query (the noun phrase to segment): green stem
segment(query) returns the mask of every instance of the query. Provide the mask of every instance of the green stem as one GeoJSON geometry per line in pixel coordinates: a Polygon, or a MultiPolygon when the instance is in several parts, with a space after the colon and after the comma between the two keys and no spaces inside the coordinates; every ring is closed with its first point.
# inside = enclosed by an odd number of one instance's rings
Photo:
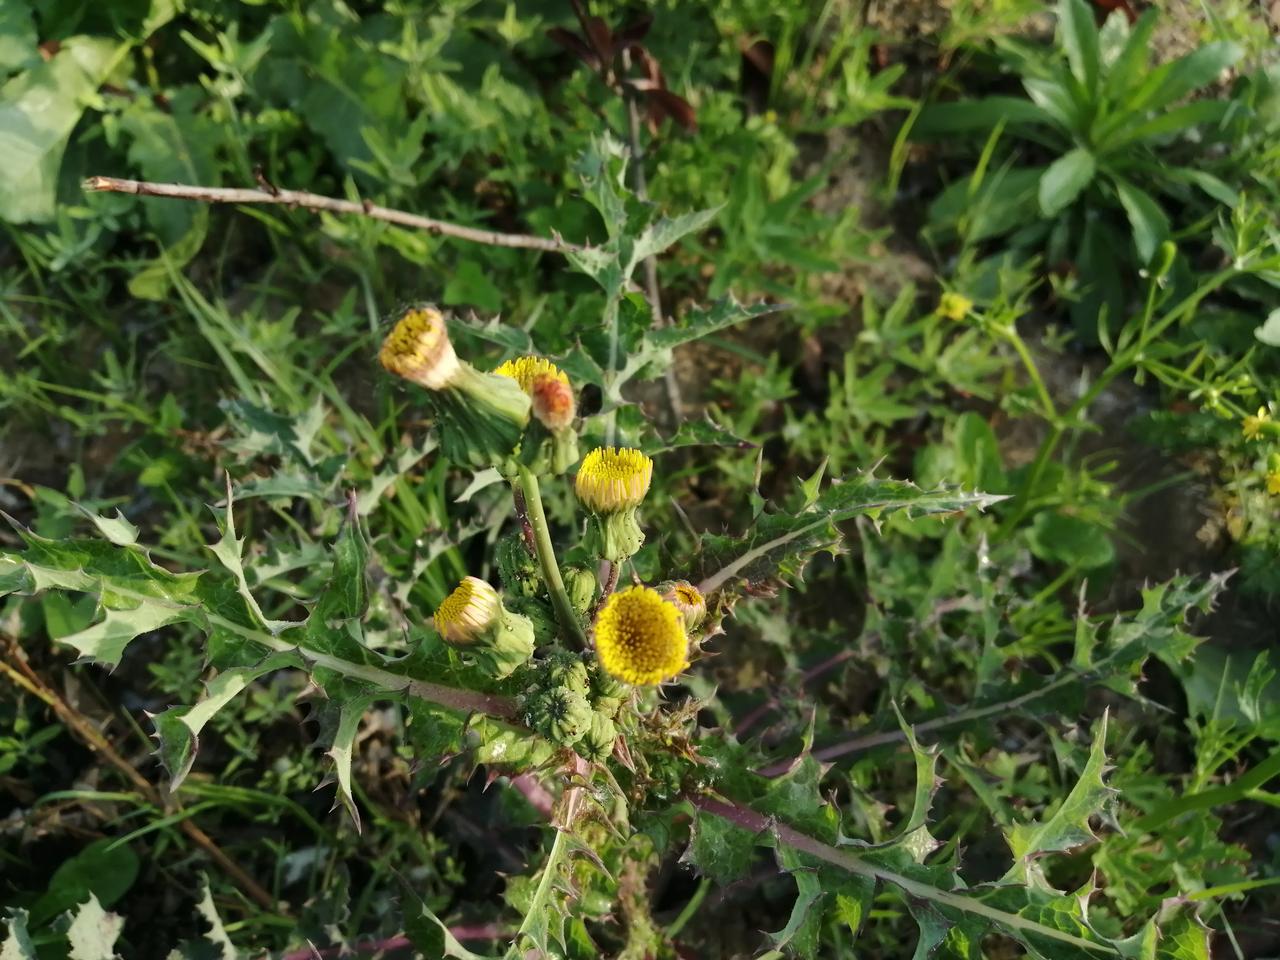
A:
{"type": "Polygon", "coordinates": [[[1046,420],[1052,423],[1057,420],[1057,411],[1051,395],[1025,342],[1011,323],[1001,330],[1002,335],[1015,349],[1036,391],[1043,409],[1046,420]]]}
{"type": "Polygon", "coordinates": [[[708,893],[712,882],[709,877],[703,877],[693,895],[679,915],[665,930],[665,934],[668,939],[674,939],[694,916],[708,893]]]}
{"type": "Polygon", "coordinates": [[[533,530],[537,557],[557,617],[563,630],[582,648],[587,648],[587,640],[581,623],[569,599],[556,558],[542,501],[538,477],[522,464],[518,475],[519,489],[523,495],[528,518],[533,530]]]}

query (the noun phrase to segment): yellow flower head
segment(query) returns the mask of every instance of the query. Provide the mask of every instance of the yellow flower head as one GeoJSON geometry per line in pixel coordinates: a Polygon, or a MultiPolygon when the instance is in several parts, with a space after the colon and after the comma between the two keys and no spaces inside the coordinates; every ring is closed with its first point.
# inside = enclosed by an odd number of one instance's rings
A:
{"type": "Polygon", "coordinates": [[[956,322],[965,318],[974,305],[973,301],[964,295],[951,291],[946,291],[941,296],[937,310],[938,314],[956,322]]]}
{"type": "Polygon", "coordinates": [[[595,645],[600,664],[611,676],[633,685],[656,684],[674,677],[688,666],[688,640],[681,614],[673,604],[666,602],[655,589],[637,586],[614,593],[606,602],[595,623],[595,645]]]}
{"type": "Polygon", "coordinates": [[[493,624],[501,612],[501,602],[495,589],[484,581],[467,575],[435,611],[434,622],[437,631],[447,643],[463,646],[476,642],[493,624]]]}
{"type": "Polygon", "coordinates": [[[432,306],[409,309],[397,323],[382,345],[379,356],[380,362],[390,372],[431,390],[440,390],[450,384],[459,373],[460,365],[448,336],[445,317],[432,306]]]}
{"type": "Polygon", "coordinates": [[[595,514],[607,514],[638,506],[648,491],[652,479],[653,461],[647,456],[635,448],[595,448],[584,458],[576,478],[575,487],[578,499],[595,514]]]}
{"type": "Polygon", "coordinates": [[[570,381],[563,371],[544,358],[527,356],[505,362],[494,370],[495,374],[513,379],[531,399],[534,416],[552,432],[568,429],[576,414],[576,405],[570,381]]]}
{"type": "Polygon", "coordinates": [[[495,374],[515,380],[526,394],[532,395],[535,382],[546,375],[552,377],[565,385],[569,385],[569,379],[557,366],[545,358],[530,356],[525,356],[505,362],[494,370],[495,374]]]}
{"type": "Polygon", "coordinates": [[[681,614],[688,629],[692,629],[702,622],[706,615],[707,610],[705,598],[697,588],[684,579],[662,583],[659,587],[664,600],[673,605],[681,614]]]}
{"type": "Polygon", "coordinates": [[[1271,418],[1267,407],[1263,406],[1259,408],[1256,414],[1245,416],[1242,422],[1242,433],[1246,440],[1257,440],[1263,432],[1264,426],[1271,418]]]}
{"type": "Polygon", "coordinates": [[[1275,496],[1280,496],[1280,469],[1273,469],[1266,474],[1266,488],[1268,493],[1275,496]]]}

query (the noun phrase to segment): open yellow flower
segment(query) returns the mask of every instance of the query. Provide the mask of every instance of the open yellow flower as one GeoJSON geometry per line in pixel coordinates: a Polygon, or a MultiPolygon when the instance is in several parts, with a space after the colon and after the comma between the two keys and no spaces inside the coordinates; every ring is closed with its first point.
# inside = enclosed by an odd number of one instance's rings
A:
{"type": "Polygon", "coordinates": [[[575,480],[575,489],[579,500],[595,514],[607,514],[639,506],[651,486],[653,466],[652,460],[636,448],[595,448],[584,459],[575,480]]]}
{"type": "Polygon", "coordinates": [[[492,371],[497,375],[513,379],[531,400],[534,416],[553,433],[564,431],[571,427],[576,413],[576,404],[571,384],[566,374],[551,362],[542,357],[526,356],[507,361],[492,371]]]}
{"type": "Polygon", "coordinates": [[[1242,421],[1242,433],[1246,440],[1257,440],[1262,434],[1266,424],[1271,420],[1270,413],[1267,407],[1263,406],[1259,408],[1256,414],[1245,416],[1242,421]]]}
{"type": "Polygon", "coordinates": [[[1268,493],[1275,496],[1280,496],[1280,469],[1273,469],[1266,474],[1266,488],[1268,493]]]}
{"type": "Polygon", "coordinates": [[[688,666],[688,639],[680,612],[651,587],[635,586],[615,593],[606,601],[595,623],[595,645],[600,665],[611,675],[631,685],[656,684],[674,677],[688,666]]]}
{"type": "Polygon", "coordinates": [[[969,298],[953,291],[946,291],[942,295],[936,312],[941,316],[954,321],[958,321],[965,318],[974,305],[973,301],[969,298]]]}

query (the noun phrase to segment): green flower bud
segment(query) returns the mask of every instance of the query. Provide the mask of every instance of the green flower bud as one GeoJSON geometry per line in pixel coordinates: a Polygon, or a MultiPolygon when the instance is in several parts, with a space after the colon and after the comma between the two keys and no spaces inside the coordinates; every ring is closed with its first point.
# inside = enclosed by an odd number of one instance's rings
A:
{"type": "Polygon", "coordinates": [[[464,652],[483,669],[498,679],[505,678],[531,658],[534,647],[534,626],[528,618],[507,610],[495,590],[488,583],[473,577],[466,577],[435,612],[434,621],[437,631],[447,644],[464,652]]]}
{"type": "Polygon", "coordinates": [[[589,729],[578,743],[578,751],[585,759],[597,762],[602,762],[611,756],[616,735],[616,728],[612,719],[596,711],[592,716],[589,729]]]}
{"type": "Polygon", "coordinates": [[[542,583],[538,562],[528,549],[521,534],[513,533],[499,539],[496,551],[496,559],[499,575],[504,589],[508,595],[516,597],[533,597],[540,591],[542,583]]]}
{"type": "Polygon", "coordinates": [[[525,720],[533,729],[552,742],[564,746],[574,746],[591,728],[592,720],[595,715],[585,697],[572,691],[562,688],[541,690],[530,703],[525,720]]]}
{"type": "Polygon", "coordinates": [[[567,593],[574,610],[581,615],[586,615],[597,597],[599,590],[599,584],[596,574],[588,568],[577,566],[565,568],[562,573],[567,593]]]}
{"type": "Polygon", "coordinates": [[[564,689],[584,698],[588,696],[590,689],[590,680],[587,668],[581,659],[571,654],[561,652],[553,654],[544,662],[542,688],[545,690],[564,689]]]}
{"type": "Polygon", "coordinates": [[[635,513],[652,483],[652,459],[636,449],[597,448],[585,457],[575,479],[575,491],[580,502],[595,514],[589,544],[599,556],[616,563],[633,556],[644,543],[644,535],[635,513]]]}
{"type": "Polygon", "coordinates": [[[1162,279],[1166,276],[1172,267],[1177,255],[1177,246],[1171,241],[1166,240],[1160,245],[1154,257],[1153,274],[1157,280],[1162,279]]]}

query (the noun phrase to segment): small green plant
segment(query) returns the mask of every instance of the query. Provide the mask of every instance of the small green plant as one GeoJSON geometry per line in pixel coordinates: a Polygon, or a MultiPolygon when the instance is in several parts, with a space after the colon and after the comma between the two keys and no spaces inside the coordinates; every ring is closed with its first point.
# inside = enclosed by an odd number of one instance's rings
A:
{"type": "Polygon", "coordinates": [[[1126,278],[1144,268],[1167,270],[1158,263],[1161,245],[1216,205],[1235,206],[1246,174],[1221,148],[1227,119],[1249,109],[1241,100],[1210,96],[1195,97],[1241,59],[1243,51],[1231,41],[1215,41],[1169,63],[1151,65],[1151,40],[1158,14],[1150,9],[1131,27],[1122,10],[1114,11],[1100,30],[1086,0],[1061,0],[1057,7],[1057,44],[1051,49],[1002,37],[997,50],[1004,67],[1017,75],[1026,97],[1000,96],[929,105],[915,123],[911,134],[922,139],[976,134],[985,145],[974,175],[951,184],[930,206],[931,229],[939,238],[956,232],[969,244],[1007,235],[1010,248],[1040,255],[1048,265],[1070,263],[1077,292],[1072,314],[1087,336],[1101,311],[1114,323],[1130,306],[1124,294],[1126,278]]]}

